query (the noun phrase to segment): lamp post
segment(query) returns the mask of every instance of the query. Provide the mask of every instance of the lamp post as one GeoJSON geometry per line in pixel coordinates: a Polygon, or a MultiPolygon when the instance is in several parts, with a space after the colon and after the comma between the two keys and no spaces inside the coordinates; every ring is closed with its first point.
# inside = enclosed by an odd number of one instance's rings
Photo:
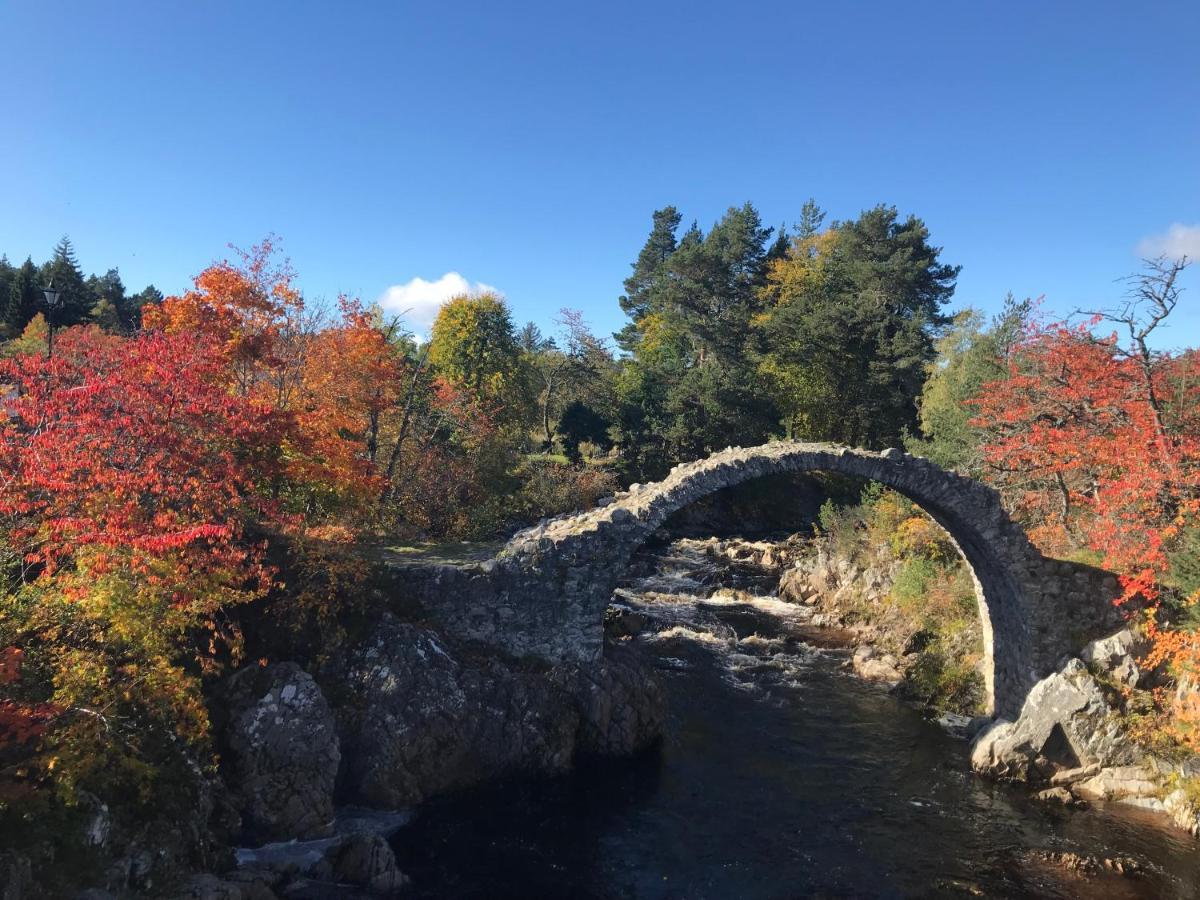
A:
{"type": "Polygon", "coordinates": [[[61,300],[61,290],[55,289],[52,281],[42,290],[46,301],[48,310],[47,317],[48,334],[47,359],[52,358],[53,340],[53,332],[54,328],[53,319],[54,312],[61,300]]]}

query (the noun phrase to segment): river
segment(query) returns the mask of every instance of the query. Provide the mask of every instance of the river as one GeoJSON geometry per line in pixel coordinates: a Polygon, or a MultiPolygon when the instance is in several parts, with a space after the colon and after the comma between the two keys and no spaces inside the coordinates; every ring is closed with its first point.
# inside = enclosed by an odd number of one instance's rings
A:
{"type": "Polygon", "coordinates": [[[720,568],[683,542],[638,559],[622,601],[652,617],[655,626],[640,637],[654,654],[668,693],[669,719],[664,744],[634,760],[584,766],[568,777],[508,783],[430,802],[392,839],[401,868],[415,880],[416,896],[434,898],[639,898],[966,897],[1194,898],[1200,891],[1200,854],[1195,841],[1148,814],[1112,805],[1074,811],[1042,805],[1017,788],[993,784],[974,776],[967,767],[968,745],[879,687],[861,681],[846,670],[847,650],[829,645],[836,636],[810,627],[794,609],[773,599],[769,584],[720,568]],[[1099,861],[1099,871],[1078,875],[1051,857],[1067,852],[1099,861]],[[1137,875],[1119,875],[1104,868],[1103,859],[1133,860],[1137,875]],[[747,591],[736,595],[718,590],[722,584],[747,591]]]}

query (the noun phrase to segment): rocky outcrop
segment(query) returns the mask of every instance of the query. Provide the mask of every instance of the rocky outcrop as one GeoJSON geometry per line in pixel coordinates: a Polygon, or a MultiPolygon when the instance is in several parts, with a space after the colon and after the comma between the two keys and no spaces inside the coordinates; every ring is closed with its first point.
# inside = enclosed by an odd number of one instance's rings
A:
{"type": "Polygon", "coordinates": [[[784,600],[809,605],[819,604],[824,612],[834,615],[863,597],[880,599],[889,595],[898,566],[894,563],[886,567],[876,565],[864,566],[852,555],[834,554],[824,543],[817,543],[814,552],[796,554],[792,565],[784,571],[780,579],[778,594],[784,600]]]}
{"type": "Polygon", "coordinates": [[[662,724],[662,696],[646,669],[638,665],[632,654],[619,650],[591,664],[550,667],[504,662],[490,655],[476,655],[450,645],[434,631],[385,617],[374,635],[328,676],[336,693],[344,699],[338,711],[345,755],[344,777],[348,799],[371,806],[394,808],[415,804],[426,797],[515,772],[559,773],[568,769],[578,751],[621,755],[635,751],[658,735],[662,724]]]}
{"type": "Polygon", "coordinates": [[[484,659],[471,666],[453,655],[434,632],[386,618],[372,638],[351,654],[337,680],[338,691],[350,695],[338,714],[346,737],[346,788],[350,800],[386,809],[412,805],[430,795],[462,787],[520,768],[562,772],[571,761],[578,716],[570,704],[556,694],[555,686],[543,678],[519,674],[484,659]]]}
{"type": "Polygon", "coordinates": [[[333,817],[334,788],[340,759],[339,742],[332,711],[314,680],[295,663],[280,663],[263,667],[249,666],[228,679],[223,694],[228,719],[222,731],[225,775],[236,807],[241,816],[243,839],[259,843],[273,840],[317,837],[328,834],[333,817]]]}
{"type": "Polygon", "coordinates": [[[996,778],[1050,785],[1036,796],[1044,800],[1068,804],[1091,801],[1120,802],[1167,814],[1181,828],[1200,835],[1200,813],[1193,793],[1181,786],[1200,784],[1200,759],[1176,762],[1160,759],[1135,744],[1123,731],[1113,690],[1104,681],[1131,686],[1140,678],[1133,655],[1134,637],[1126,630],[1088,645],[1085,651],[1093,671],[1080,659],[1069,659],[1059,671],[1034,685],[1016,722],[999,721],[980,733],[972,749],[972,765],[977,772],[996,778]]]}
{"type": "Polygon", "coordinates": [[[1110,636],[1092,641],[1085,646],[1080,654],[1080,658],[1096,670],[1126,686],[1132,688],[1137,686],[1140,676],[1136,660],[1136,639],[1130,629],[1124,628],[1110,636]]]}
{"type": "Polygon", "coordinates": [[[1037,781],[1048,764],[1066,770],[1094,764],[1103,767],[1132,765],[1139,756],[1137,749],[1123,733],[1101,686],[1080,659],[1072,659],[1059,671],[1037,683],[1029,693],[1018,719],[1013,722],[999,721],[980,735],[972,749],[972,765],[978,772],[995,777],[1024,781],[1037,781]]]}
{"type": "Polygon", "coordinates": [[[629,646],[611,645],[607,655],[597,665],[580,667],[563,680],[577,705],[580,715],[577,750],[590,755],[627,756],[643,749],[661,736],[664,727],[665,695],[647,660],[629,646]]]}

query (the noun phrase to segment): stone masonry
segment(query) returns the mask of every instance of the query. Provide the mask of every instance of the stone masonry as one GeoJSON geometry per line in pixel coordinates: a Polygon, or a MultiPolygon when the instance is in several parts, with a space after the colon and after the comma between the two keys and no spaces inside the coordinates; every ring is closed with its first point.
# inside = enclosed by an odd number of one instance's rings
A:
{"type": "Polygon", "coordinates": [[[913,499],[946,530],[973,570],[985,641],[987,687],[996,715],[1015,719],[1030,688],[1090,640],[1112,630],[1120,618],[1111,602],[1119,589],[1110,573],[1082,565],[1043,557],[1003,509],[994,489],[893,448],[878,453],[824,444],[778,442],[752,448],[729,448],[697,462],[676,466],[662,482],[633,486],[592,510],[549,520],[517,533],[494,559],[464,565],[408,566],[401,571],[432,617],[454,634],[500,648],[511,655],[552,661],[593,659],[600,655],[603,643],[602,616],[632,554],[677,511],[714,492],[765,476],[793,473],[828,472],[877,481],[913,499]]]}

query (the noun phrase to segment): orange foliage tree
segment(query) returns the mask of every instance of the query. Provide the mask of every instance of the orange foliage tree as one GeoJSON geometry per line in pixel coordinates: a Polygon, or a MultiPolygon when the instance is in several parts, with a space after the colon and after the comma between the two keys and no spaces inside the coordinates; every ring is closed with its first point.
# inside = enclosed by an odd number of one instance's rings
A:
{"type": "MultiPolygon", "coordinates": [[[[1171,592],[1173,552],[1181,536],[1200,526],[1200,358],[1194,353],[1155,353],[1147,350],[1148,322],[1156,324],[1174,307],[1174,293],[1143,316],[1130,306],[1118,315],[1095,315],[1082,324],[1034,323],[1010,359],[1008,377],[985,386],[976,400],[974,424],[988,435],[984,448],[989,478],[1000,488],[1009,504],[1030,526],[1031,535],[1046,552],[1062,555],[1088,550],[1122,578],[1125,602],[1137,597],[1145,606],[1144,628],[1154,642],[1148,664],[1168,662],[1178,678],[1192,677],[1200,662],[1200,640],[1195,629],[1171,626],[1182,610],[1200,601],[1200,590],[1183,596],[1171,592]],[[1122,342],[1115,333],[1098,337],[1093,331],[1105,318],[1129,325],[1130,339],[1122,342]]],[[[1185,721],[1186,740],[1200,744],[1200,733],[1185,721]]]]}

